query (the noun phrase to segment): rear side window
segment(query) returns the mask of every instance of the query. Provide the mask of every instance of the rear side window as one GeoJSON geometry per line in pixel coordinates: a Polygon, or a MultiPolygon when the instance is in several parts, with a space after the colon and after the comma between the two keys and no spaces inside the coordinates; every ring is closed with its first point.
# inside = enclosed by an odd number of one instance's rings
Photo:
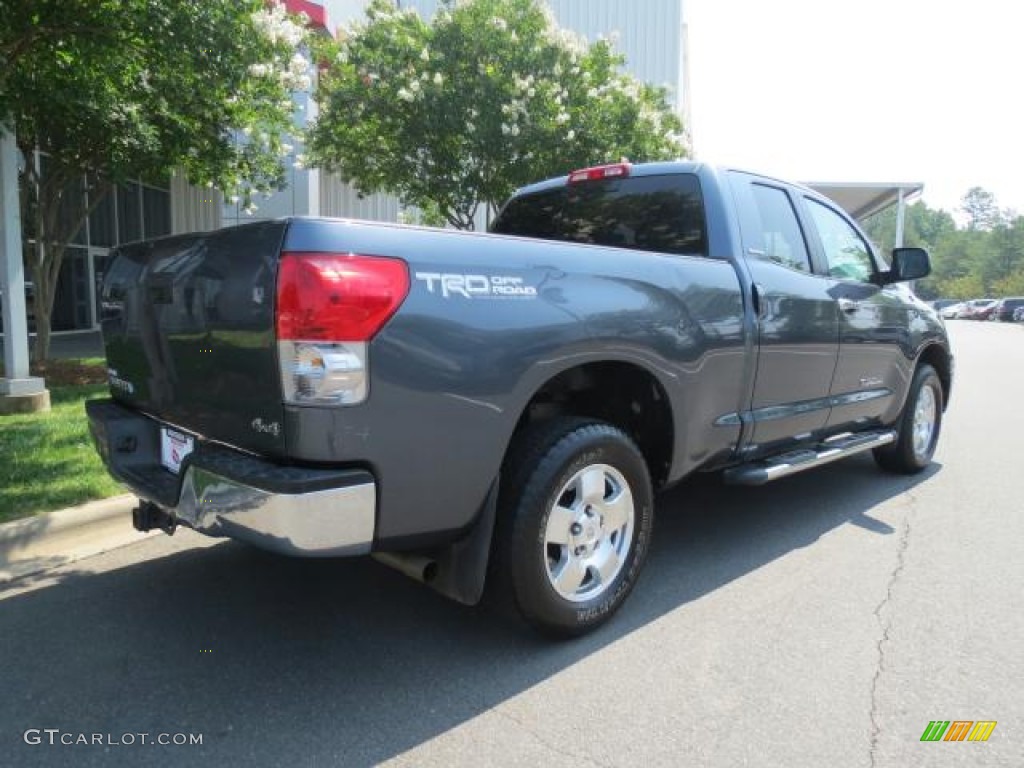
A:
{"type": "Polygon", "coordinates": [[[786,267],[805,272],[810,272],[811,268],[808,250],[792,203],[787,193],[782,189],[761,184],[752,184],[752,191],[757,211],[759,215],[763,254],[755,254],[786,267]]]}
{"type": "Polygon", "coordinates": [[[691,173],[583,182],[518,197],[508,203],[492,227],[495,233],[685,255],[707,256],[707,242],[703,203],[698,178],[691,173]]]}

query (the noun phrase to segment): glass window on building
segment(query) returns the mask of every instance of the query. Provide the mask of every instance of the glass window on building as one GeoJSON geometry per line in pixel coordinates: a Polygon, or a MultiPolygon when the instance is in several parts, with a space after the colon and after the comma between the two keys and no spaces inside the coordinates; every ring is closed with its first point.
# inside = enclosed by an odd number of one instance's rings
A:
{"type": "Polygon", "coordinates": [[[65,252],[58,279],[56,295],[54,299],[52,319],[52,331],[62,331],[88,329],[93,325],[90,308],[89,265],[89,254],[85,248],[70,245],[65,252]]]}
{"type": "Polygon", "coordinates": [[[117,195],[118,243],[124,243],[142,239],[143,235],[142,222],[142,207],[140,191],[140,184],[130,182],[118,187],[117,195]]]}
{"type": "Polygon", "coordinates": [[[167,235],[171,233],[170,192],[165,189],[160,189],[149,186],[142,187],[143,199],[144,236],[148,238],[167,235]]]}
{"type": "Polygon", "coordinates": [[[105,193],[89,216],[89,245],[96,247],[113,247],[116,243],[116,223],[115,210],[116,198],[115,189],[105,193]]]}
{"type": "MultiPolygon", "coordinates": [[[[98,304],[103,277],[108,270],[112,259],[109,251],[120,244],[148,237],[156,237],[171,234],[171,206],[169,184],[157,179],[150,183],[128,182],[113,188],[95,205],[68,245],[58,277],[52,317],[52,330],[57,331],[89,330],[95,328],[101,316],[101,308],[98,304]]],[[[69,185],[61,201],[58,213],[61,224],[70,228],[78,217],[83,215],[91,202],[87,188],[93,186],[90,179],[81,177],[69,185]]],[[[27,216],[23,233],[30,247],[35,245],[35,235],[27,216]]],[[[41,169],[45,175],[48,160],[45,155],[40,154],[41,169]]]]}
{"type": "MultiPolygon", "coordinates": [[[[65,184],[59,200],[57,215],[57,225],[59,233],[64,234],[70,233],[69,243],[84,245],[87,243],[84,223],[80,224],[78,219],[85,213],[85,206],[83,180],[80,176],[65,184]]],[[[39,159],[41,180],[44,185],[50,178],[51,162],[47,156],[40,154],[39,159]]]]}
{"type": "Polygon", "coordinates": [[[69,242],[74,244],[87,245],[85,222],[80,220],[85,211],[84,206],[83,192],[81,178],[68,184],[62,197],[58,215],[58,226],[60,232],[73,232],[69,242]]]}

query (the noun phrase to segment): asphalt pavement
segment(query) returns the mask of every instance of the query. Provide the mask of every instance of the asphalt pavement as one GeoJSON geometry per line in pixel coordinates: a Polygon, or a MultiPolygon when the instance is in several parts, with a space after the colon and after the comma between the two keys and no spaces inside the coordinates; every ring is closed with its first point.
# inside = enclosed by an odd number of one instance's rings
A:
{"type": "Polygon", "coordinates": [[[0,764],[16,766],[53,765],[439,766],[478,765],[685,766],[1022,766],[1024,754],[1024,325],[951,322],[957,361],[955,391],[934,465],[919,477],[880,474],[869,457],[857,457],[758,489],[726,488],[712,477],[689,482],[661,496],[650,560],[637,589],[614,621],[583,640],[551,644],[501,613],[458,606],[370,560],[292,560],[181,531],[172,538],[163,535],[4,586],[0,600],[0,764]],[[933,720],[997,721],[988,742],[920,742],[933,720]],[[201,737],[202,744],[149,744],[165,734],[168,741],[201,737]]]}

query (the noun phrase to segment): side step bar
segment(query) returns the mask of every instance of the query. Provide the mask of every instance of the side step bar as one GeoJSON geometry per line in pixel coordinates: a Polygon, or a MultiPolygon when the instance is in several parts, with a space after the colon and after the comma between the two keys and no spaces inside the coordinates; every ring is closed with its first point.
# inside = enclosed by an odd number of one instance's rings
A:
{"type": "Polygon", "coordinates": [[[884,430],[864,433],[846,433],[832,437],[812,448],[801,449],[774,456],[767,459],[731,468],[724,472],[725,483],[736,485],[762,485],[771,481],[872,449],[893,443],[897,436],[895,430],[884,430]]]}

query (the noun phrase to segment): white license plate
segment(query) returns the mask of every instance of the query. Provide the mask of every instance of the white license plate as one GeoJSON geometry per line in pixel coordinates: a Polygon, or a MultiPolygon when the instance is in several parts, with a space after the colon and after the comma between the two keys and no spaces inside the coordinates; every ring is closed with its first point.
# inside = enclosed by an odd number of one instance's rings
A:
{"type": "Polygon", "coordinates": [[[176,475],[180,472],[181,464],[185,457],[191,453],[194,447],[194,438],[165,427],[161,427],[161,462],[164,467],[176,475]]]}

